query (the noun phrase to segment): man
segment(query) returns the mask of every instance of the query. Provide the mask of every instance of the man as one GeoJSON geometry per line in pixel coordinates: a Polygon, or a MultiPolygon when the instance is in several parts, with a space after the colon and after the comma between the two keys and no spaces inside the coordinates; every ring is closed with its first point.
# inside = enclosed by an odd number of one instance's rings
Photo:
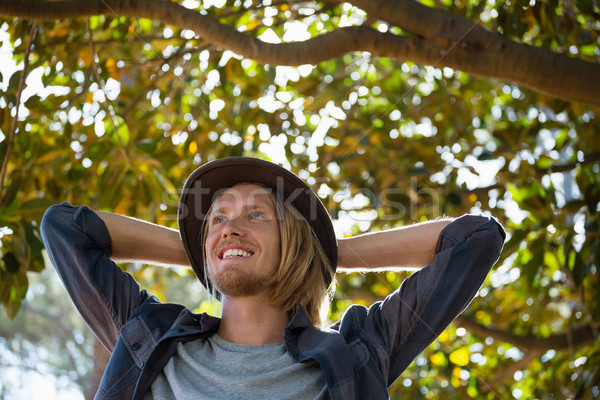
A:
{"type": "Polygon", "coordinates": [[[50,207],[42,222],[42,234],[50,257],[80,313],[112,355],[97,394],[97,399],[265,399],[388,399],[387,389],[404,370],[470,302],[498,257],[505,235],[503,229],[493,218],[467,215],[454,220],[446,219],[336,241],[330,217],[316,195],[298,177],[276,164],[256,159],[239,157],[212,161],[200,167],[188,178],[181,196],[179,211],[179,232],[118,215],[63,204],[50,207]],[[159,303],[116,265],[113,260],[190,265],[204,285],[222,301],[222,318],[194,314],[182,305],[159,303]],[[397,291],[370,307],[351,306],[340,321],[323,328],[327,291],[337,267],[364,271],[400,267],[423,268],[406,280],[397,291]]]}

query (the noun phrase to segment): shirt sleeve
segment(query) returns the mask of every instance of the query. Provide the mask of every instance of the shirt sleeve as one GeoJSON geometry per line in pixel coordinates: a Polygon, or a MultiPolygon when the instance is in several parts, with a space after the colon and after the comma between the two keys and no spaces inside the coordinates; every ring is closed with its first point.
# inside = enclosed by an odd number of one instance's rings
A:
{"type": "Polygon", "coordinates": [[[75,207],[66,203],[51,206],[46,212],[41,223],[41,232],[49,258],[59,275],[66,290],[83,318],[106,348],[112,352],[119,335],[119,329],[124,325],[132,311],[149,297],[145,290],[141,290],[139,285],[132,276],[124,272],[109,258],[111,254],[111,240],[110,235],[103,221],[91,210],[86,206],[75,207]]]}
{"type": "Polygon", "coordinates": [[[372,306],[365,317],[363,327],[374,346],[376,356],[389,387],[412,361],[419,354],[438,337],[441,332],[468,306],[478,291],[490,270],[498,259],[505,237],[505,232],[501,225],[493,218],[483,216],[465,215],[455,220],[442,231],[438,242],[434,262],[406,279],[397,291],[372,306]]]}

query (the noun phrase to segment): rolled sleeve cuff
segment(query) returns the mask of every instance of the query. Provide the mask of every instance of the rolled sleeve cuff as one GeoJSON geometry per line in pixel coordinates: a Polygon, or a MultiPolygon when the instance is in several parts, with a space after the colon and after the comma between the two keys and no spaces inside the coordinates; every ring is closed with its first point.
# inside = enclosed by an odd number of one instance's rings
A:
{"type": "MultiPolygon", "coordinates": [[[[94,241],[98,249],[102,251],[107,257],[111,257],[112,251],[111,238],[107,228],[104,222],[97,214],[86,206],[81,206],[76,208],[76,210],[73,216],[73,220],[75,224],[82,232],[86,232],[89,237],[94,241]]],[[[70,206],[67,202],[62,204],[70,206]]]]}
{"type": "Polygon", "coordinates": [[[491,229],[497,229],[498,233],[498,239],[503,243],[506,237],[506,233],[503,227],[495,218],[481,215],[466,214],[456,219],[442,230],[437,246],[436,252],[439,253],[458,242],[470,236],[474,233],[480,230],[491,229]]]}

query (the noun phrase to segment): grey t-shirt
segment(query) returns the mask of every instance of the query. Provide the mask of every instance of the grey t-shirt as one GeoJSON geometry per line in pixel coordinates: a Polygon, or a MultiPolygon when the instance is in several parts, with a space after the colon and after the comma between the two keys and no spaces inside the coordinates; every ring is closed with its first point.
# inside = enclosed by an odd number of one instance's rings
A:
{"type": "Polygon", "coordinates": [[[170,360],[152,385],[151,391],[144,399],[174,400],[196,399],[233,400],[237,399],[252,400],[274,399],[281,400],[319,400],[328,398],[327,387],[324,372],[315,360],[298,364],[287,352],[283,343],[260,345],[241,345],[225,341],[216,334],[205,340],[201,339],[184,343],[178,343],[176,353],[170,360]]]}

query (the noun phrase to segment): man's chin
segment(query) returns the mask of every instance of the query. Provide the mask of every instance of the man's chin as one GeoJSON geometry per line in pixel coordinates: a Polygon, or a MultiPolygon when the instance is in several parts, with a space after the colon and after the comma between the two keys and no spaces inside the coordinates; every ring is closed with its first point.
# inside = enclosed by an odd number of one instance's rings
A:
{"type": "Polygon", "coordinates": [[[230,297],[245,297],[257,295],[265,291],[268,278],[264,276],[243,274],[230,271],[231,272],[221,273],[211,278],[212,283],[219,292],[225,296],[230,297]]]}

